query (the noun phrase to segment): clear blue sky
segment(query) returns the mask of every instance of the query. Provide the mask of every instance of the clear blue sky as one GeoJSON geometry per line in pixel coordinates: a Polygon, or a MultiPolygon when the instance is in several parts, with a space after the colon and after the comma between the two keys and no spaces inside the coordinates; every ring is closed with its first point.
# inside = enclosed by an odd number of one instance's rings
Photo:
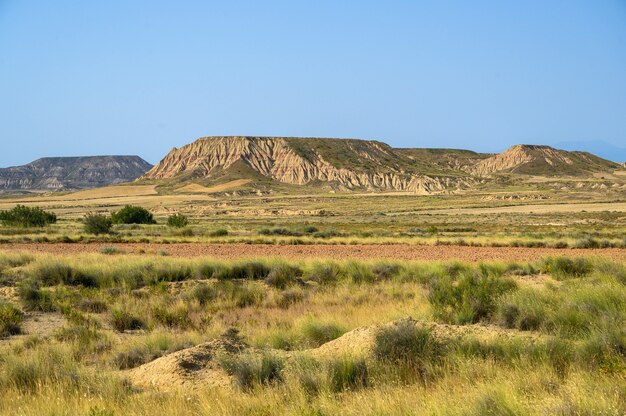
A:
{"type": "Polygon", "coordinates": [[[454,147],[496,152],[516,143],[547,143],[600,141],[626,148],[626,0],[426,1],[297,1],[130,1],[0,0],[0,166],[21,164],[43,156],[114,154],[138,154],[154,164],[170,149],[206,135],[264,135],[376,138],[397,147],[454,147]]]}

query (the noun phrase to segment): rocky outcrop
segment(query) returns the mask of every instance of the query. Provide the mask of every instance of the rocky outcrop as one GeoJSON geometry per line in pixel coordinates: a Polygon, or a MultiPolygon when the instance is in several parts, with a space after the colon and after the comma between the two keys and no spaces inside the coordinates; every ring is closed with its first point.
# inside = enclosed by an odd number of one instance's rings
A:
{"type": "Polygon", "coordinates": [[[165,158],[144,175],[141,179],[152,180],[175,178],[183,175],[193,178],[207,178],[218,172],[226,171],[237,163],[244,163],[257,173],[283,183],[298,185],[305,185],[317,182],[324,182],[350,190],[362,189],[408,191],[425,194],[461,189],[470,186],[474,181],[471,177],[431,176],[411,171],[410,161],[399,155],[394,154],[392,149],[382,143],[371,141],[361,141],[356,146],[353,140],[339,141],[334,139],[330,142],[334,146],[332,150],[343,161],[353,161],[351,166],[338,166],[330,161],[314,146],[303,148],[303,139],[296,139],[272,137],[205,137],[179,149],[173,148],[165,158]],[[393,159],[393,164],[381,159],[393,159]]]}
{"type": "Polygon", "coordinates": [[[62,157],[42,158],[25,165],[0,169],[0,189],[7,190],[57,190],[86,189],[132,181],[149,170],[153,166],[137,156],[93,156],[91,157],[62,157]]]}
{"type": "Polygon", "coordinates": [[[487,158],[466,169],[470,173],[480,176],[487,176],[496,173],[511,173],[554,176],[559,175],[566,175],[579,176],[595,172],[609,171],[615,168],[616,164],[585,152],[573,152],[558,150],[548,146],[536,145],[516,145],[499,154],[487,158]]]}

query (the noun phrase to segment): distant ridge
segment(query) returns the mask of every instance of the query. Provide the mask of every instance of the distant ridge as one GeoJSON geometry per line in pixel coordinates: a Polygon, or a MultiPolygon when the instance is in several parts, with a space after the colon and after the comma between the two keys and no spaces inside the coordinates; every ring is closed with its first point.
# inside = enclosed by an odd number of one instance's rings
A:
{"type": "Polygon", "coordinates": [[[147,172],[153,166],[138,156],[87,156],[85,157],[45,157],[24,165],[6,168],[0,168],[0,190],[71,190],[92,188],[132,181],[147,172]]]}
{"type": "Polygon", "coordinates": [[[472,173],[483,176],[498,173],[513,173],[531,175],[558,176],[585,176],[597,172],[608,171],[618,168],[618,164],[604,159],[587,152],[558,150],[546,145],[515,145],[503,152],[482,160],[468,169],[472,173]]]}
{"type": "Polygon", "coordinates": [[[270,137],[250,136],[216,136],[202,138],[180,148],[174,148],[157,164],[139,179],[143,181],[158,181],[181,184],[222,180],[249,179],[252,186],[260,181],[296,185],[323,186],[338,190],[384,190],[407,191],[423,194],[458,191],[471,188],[490,177],[504,174],[587,177],[599,172],[613,172],[619,165],[585,152],[570,152],[539,145],[516,145],[499,154],[482,154],[467,150],[445,149],[395,149],[382,142],[370,140],[323,138],[270,137]]]}

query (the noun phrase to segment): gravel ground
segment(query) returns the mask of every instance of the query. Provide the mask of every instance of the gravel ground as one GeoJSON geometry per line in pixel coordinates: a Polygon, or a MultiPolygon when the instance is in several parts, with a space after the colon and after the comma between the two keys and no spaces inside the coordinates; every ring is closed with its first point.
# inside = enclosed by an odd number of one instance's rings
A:
{"type": "Polygon", "coordinates": [[[280,257],[290,259],[317,258],[325,258],[341,260],[350,259],[443,260],[456,259],[473,262],[483,260],[530,261],[549,256],[597,256],[626,262],[626,249],[564,249],[542,248],[444,246],[426,246],[401,244],[387,245],[261,245],[233,243],[229,244],[186,243],[170,244],[149,244],[129,243],[125,244],[81,243],[64,244],[60,243],[25,244],[10,243],[0,245],[0,251],[27,251],[68,256],[83,253],[97,253],[106,247],[115,247],[125,254],[165,254],[175,257],[197,257],[204,256],[222,259],[228,259],[262,257],[280,257]]]}

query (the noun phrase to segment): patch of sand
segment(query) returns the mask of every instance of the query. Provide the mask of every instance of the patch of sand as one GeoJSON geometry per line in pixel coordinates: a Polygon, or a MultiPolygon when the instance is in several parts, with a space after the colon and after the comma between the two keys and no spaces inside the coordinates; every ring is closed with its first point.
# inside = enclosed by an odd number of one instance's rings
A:
{"type": "Polygon", "coordinates": [[[192,183],[184,186],[175,190],[180,193],[212,193],[221,192],[237,187],[242,186],[250,182],[250,179],[240,179],[231,181],[221,184],[210,187],[206,187],[199,184],[192,183]]]}

